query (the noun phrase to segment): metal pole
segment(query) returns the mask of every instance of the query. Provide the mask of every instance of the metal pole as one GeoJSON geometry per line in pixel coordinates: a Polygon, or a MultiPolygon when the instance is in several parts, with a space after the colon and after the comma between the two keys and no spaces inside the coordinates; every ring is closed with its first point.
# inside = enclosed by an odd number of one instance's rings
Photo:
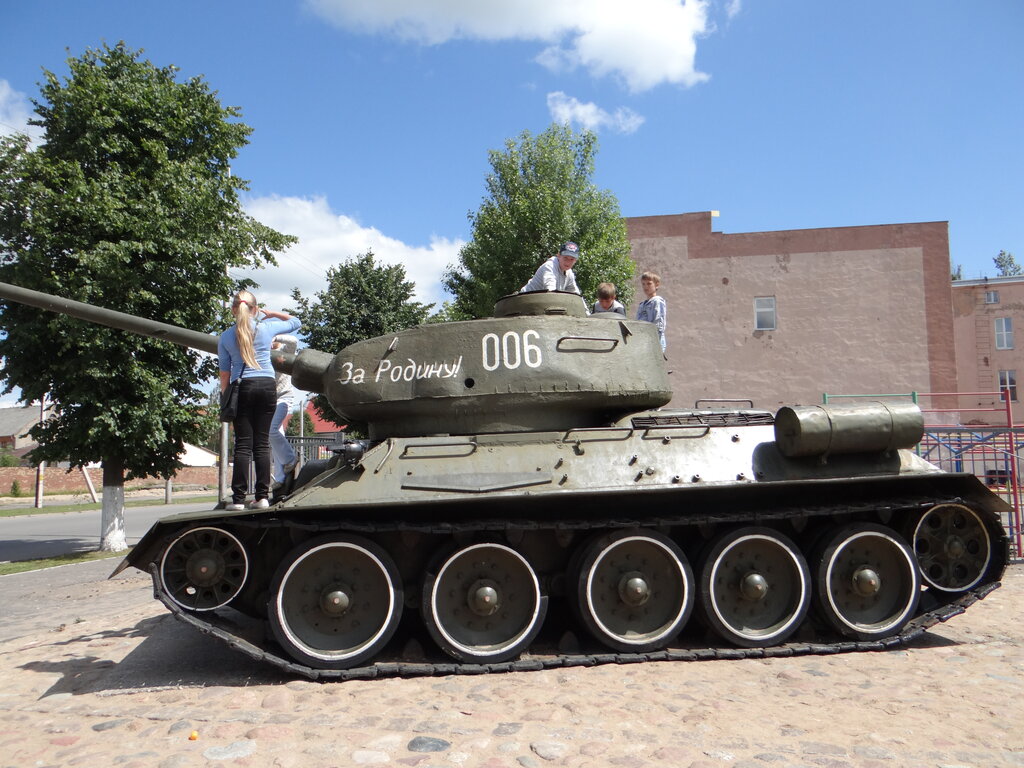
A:
{"type": "MultiPolygon", "coordinates": [[[[34,508],[43,508],[44,481],[46,466],[46,461],[40,461],[37,466],[34,508]]],[[[45,416],[45,394],[40,401],[40,425],[43,421],[45,416]]]]}
{"type": "Polygon", "coordinates": [[[1006,387],[1002,390],[1006,413],[1008,447],[1011,490],[1014,512],[1014,528],[1016,548],[1018,559],[1022,554],[1022,539],[1019,480],[1017,470],[1017,447],[1014,435],[1014,426],[1012,412],[1012,403],[1010,397],[1010,388],[1006,387]]]}
{"type": "Polygon", "coordinates": [[[299,421],[300,425],[299,466],[300,471],[304,465],[306,458],[306,446],[305,441],[304,428],[308,395],[304,395],[300,402],[299,421]]]}
{"type": "Polygon", "coordinates": [[[218,474],[218,499],[222,502],[227,503],[228,493],[228,450],[229,426],[227,422],[222,422],[221,425],[219,451],[218,474]]]}
{"type": "Polygon", "coordinates": [[[93,483],[87,469],[84,465],[81,469],[81,472],[84,478],[93,503],[98,503],[98,498],[93,483]]]}

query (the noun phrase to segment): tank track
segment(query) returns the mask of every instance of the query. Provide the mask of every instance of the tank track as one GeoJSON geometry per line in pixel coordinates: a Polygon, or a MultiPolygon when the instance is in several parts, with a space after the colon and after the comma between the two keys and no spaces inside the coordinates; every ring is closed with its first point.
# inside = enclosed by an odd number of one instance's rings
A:
{"type": "MultiPolygon", "coordinates": [[[[340,670],[314,668],[291,661],[255,639],[247,639],[240,634],[240,623],[219,612],[192,613],[184,610],[164,592],[156,562],[149,564],[155,596],[179,620],[258,661],[267,663],[289,674],[322,681],[366,680],[391,677],[469,675],[660,661],[696,661],[824,655],[853,652],[894,650],[910,645],[931,628],[963,613],[966,609],[1002,585],[999,581],[984,583],[916,616],[896,635],[881,640],[861,641],[838,639],[833,642],[792,642],[765,648],[710,647],[700,648],[673,648],[645,653],[535,653],[531,650],[525,658],[489,664],[380,661],[340,670]]],[[[914,512],[939,504],[964,503],[962,498],[933,499],[905,498],[883,506],[877,504],[811,509],[774,509],[769,512],[640,518],[588,519],[549,521],[523,520],[476,520],[424,523],[371,522],[333,519],[328,523],[305,523],[289,520],[233,520],[262,528],[275,524],[319,532],[377,533],[401,530],[446,534],[522,530],[578,531],[582,530],[746,522],[758,523],[791,519],[796,515],[810,517],[914,512]]],[[[1009,554],[1007,537],[993,541],[993,557],[1001,559],[996,572],[1001,574],[1009,554]]]]}

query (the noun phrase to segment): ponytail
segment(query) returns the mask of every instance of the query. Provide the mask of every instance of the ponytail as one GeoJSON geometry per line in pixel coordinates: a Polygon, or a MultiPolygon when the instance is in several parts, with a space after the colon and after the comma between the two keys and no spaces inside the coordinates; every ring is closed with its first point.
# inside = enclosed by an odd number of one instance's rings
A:
{"type": "Polygon", "coordinates": [[[255,369],[261,369],[256,359],[253,341],[253,330],[252,323],[257,311],[256,298],[249,291],[240,291],[236,296],[233,303],[236,308],[236,338],[243,360],[248,367],[255,369]]]}

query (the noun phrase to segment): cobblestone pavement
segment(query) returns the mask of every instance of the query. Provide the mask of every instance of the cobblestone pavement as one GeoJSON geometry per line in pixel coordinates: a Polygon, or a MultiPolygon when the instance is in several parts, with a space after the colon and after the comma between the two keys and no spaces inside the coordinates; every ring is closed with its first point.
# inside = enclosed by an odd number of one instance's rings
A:
{"type": "MultiPolygon", "coordinates": [[[[153,599],[145,576],[55,587],[50,596],[56,606],[75,600],[76,619],[41,629],[38,618],[0,642],[0,766],[159,766],[340,766],[361,765],[521,767],[562,766],[784,767],[1024,766],[1024,568],[1014,566],[1000,589],[908,650],[783,659],[639,664],[495,675],[321,683],[293,679],[255,663],[174,620],[153,599]]],[[[47,616],[47,600],[39,600],[39,615],[47,616]]]]}

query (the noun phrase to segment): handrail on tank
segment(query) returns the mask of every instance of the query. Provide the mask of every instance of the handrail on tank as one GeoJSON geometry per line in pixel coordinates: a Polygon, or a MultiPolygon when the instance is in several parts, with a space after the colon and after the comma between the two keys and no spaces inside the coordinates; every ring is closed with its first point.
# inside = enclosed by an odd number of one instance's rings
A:
{"type": "Polygon", "coordinates": [[[910,397],[915,404],[918,403],[918,394],[915,390],[914,392],[881,394],[876,393],[856,394],[835,394],[823,393],[822,398],[823,404],[829,404],[831,398],[869,398],[874,399],[900,397],[910,397]]]}

